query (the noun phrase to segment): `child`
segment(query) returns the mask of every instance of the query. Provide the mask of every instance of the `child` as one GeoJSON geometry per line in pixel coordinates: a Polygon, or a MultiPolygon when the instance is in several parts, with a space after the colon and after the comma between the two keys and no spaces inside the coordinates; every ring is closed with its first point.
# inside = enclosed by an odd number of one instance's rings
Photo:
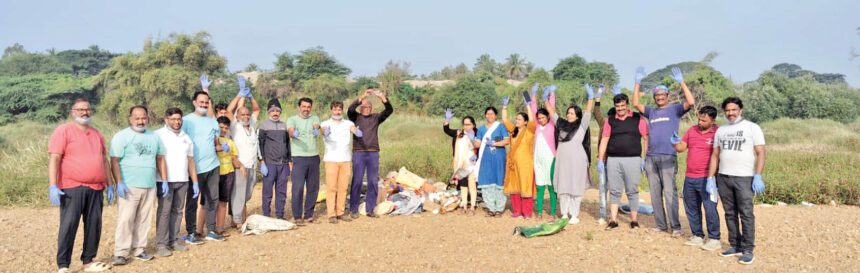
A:
{"type": "MultiPolygon", "coordinates": [[[[219,174],[220,174],[219,183],[219,202],[216,214],[216,233],[225,237],[224,230],[224,223],[229,203],[233,184],[235,177],[235,169],[239,168],[240,172],[244,173],[246,171],[243,165],[237,160],[238,153],[236,150],[234,142],[229,137],[230,119],[222,116],[217,119],[219,125],[220,131],[219,143],[227,145],[228,149],[225,150],[218,146],[217,153],[220,163],[219,174]]],[[[232,223],[232,218],[229,226],[235,227],[235,223],[232,223]]]]}

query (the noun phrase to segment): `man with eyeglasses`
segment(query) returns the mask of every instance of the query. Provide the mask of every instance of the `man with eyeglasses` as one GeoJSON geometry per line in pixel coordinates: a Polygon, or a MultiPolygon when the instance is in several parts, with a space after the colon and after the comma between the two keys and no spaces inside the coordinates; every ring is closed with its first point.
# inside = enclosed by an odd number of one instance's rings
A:
{"type": "Polygon", "coordinates": [[[102,224],[103,192],[107,187],[108,205],[114,201],[113,183],[109,181],[106,143],[102,134],[90,125],[93,112],[90,103],[87,99],[76,99],[69,114],[73,120],[59,126],[55,129],[50,139],[48,150],[50,156],[48,165],[49,197],[52,204],[60,207],[60,222],[58,240],[57,260],[58,272],[67,272],[70,264],[76,233],[83,216],[84,229],[82,261],[86,272],[101,272],[111,268],[107,263],[93,261],[98,253],[102,224]]]}

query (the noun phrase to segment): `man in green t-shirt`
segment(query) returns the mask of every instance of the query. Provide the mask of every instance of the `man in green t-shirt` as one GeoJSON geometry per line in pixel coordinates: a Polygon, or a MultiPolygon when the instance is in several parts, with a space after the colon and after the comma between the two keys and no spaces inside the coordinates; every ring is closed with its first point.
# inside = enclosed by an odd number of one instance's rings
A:
{"type": "Polygon", "coordinates": [[[132,107],[129,113],[129,127],[117,133],[112,139],[110,145],[111,170],[117,183],[118,207],[114,257],[113,264],[118,266],[127,264],[130,255],[139,260],[146,261],[153,259],[153,255],[143,251],[147,244],[148,232],[151,226],[151,212],[156,200],[156,179],[160,182],[167,180],[167,174],[164,157],[166,149],[156,134],[147,129],[148,123],[148,108],[139,105],[132,107]]]}
{"type": "Polygon", "coordinates": [[[292,210],[296,225],[303,226],[306,221],[311,223],[315,221],[313,215],[319,188],[319,172],[320,159],[317,144],[317,139],[320,134],[320,117],[311,114],[313,99],[304,97],[298,100],[298,114],[289,118],[287,122],[287,129],[291,138],[290,145],[293,165],[292,176],[292,210]]]}

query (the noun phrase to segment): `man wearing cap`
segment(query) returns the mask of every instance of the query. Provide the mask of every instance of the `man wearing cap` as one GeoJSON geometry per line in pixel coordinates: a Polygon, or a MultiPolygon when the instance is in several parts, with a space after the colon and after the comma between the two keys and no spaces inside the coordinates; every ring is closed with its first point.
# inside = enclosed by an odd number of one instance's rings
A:
{"type": "Polygon", "coordinates": [[[361,129],[364,137],[353,136],[353,179],[350,192],[349,207],[351,217],[358,218],[358,209],[360,201],[360,191],[365,173],[367,174],[367,181],[366,210],[368,217],[375,218],[374,209],[376,205],[378,185],[379,153],[380,149],[378,137],[378,128],[394,111],[392,105],[383,92],[378,89],[367,89],[362,95],[349,106],[347,112],[349,119],[355,123],[356,127],[361,129]],[[370,95],[375,95],[381,100],[385,108],[381,113],[372,113],[372,105],[366,97],[370,95]]]}
{"type": "Polygon", "coordinates": [[[690,90],[685,83],[681,70],[677,67],[672,68],[673,79],[678,83],[683,91],[685,100],[681,103],[669,104],[669,88],[664,85],[657,85],[653,90],[653,96],[656,107],[642,105],[639,100],[641,95],[640,90],[641,79],[645,76],[644,68],[638,67],[636,74],[636,82],[634,86],[634,94],[632,100],[634,107],[648,119],[650,137],[648,148],[642,167],[649,181],[651,198],[655,214],[656,227],[651,231],[667,232],[671,231],[672,237],[678,237],[682,235],[679,217],[678,198],[675,180],[677,172],[677,153],[671,142],[671,138],[679,128],[680,118],[694,105],[695,100],[690,90]]]}
{"type": "Polygon", "coordinates": [[[275,189],[275,210],[277,218],[284,219],[284,212],[286,200],[287,186],[287,181],[291,171],[292,166],[290,146],[290,138],[286,123],[280,121],[280,116],[282,109],[280,103],[275,97],[268,102],[267,109],[269,118],[261,123],[258,129],[260,156],[260,170],[263,177],[262,204],[263,216],[271,217],[271,202],[273,195],[273,186],[275,189]]]}

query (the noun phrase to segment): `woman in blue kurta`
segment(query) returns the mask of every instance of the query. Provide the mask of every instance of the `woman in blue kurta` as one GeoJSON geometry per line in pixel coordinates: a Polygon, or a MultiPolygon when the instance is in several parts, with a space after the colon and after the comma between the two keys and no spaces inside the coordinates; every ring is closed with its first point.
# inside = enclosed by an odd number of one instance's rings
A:
{"type": "Polygon", "coordinates": [[[493,217],[500,217],[504,211],[506,199],[503,190],[506,162],[506,153],[505,146],[510,142],[508,132],[501,123],[497,121],[497,115],[498,111],[493,107],[488,107],[485,111],[486,124],[481,126],[477,131],[475,144],[479,146],[479,158],[476,167],[478,186],[481,190],[483,199],[488,211],[488,216],[493,217]]]}

